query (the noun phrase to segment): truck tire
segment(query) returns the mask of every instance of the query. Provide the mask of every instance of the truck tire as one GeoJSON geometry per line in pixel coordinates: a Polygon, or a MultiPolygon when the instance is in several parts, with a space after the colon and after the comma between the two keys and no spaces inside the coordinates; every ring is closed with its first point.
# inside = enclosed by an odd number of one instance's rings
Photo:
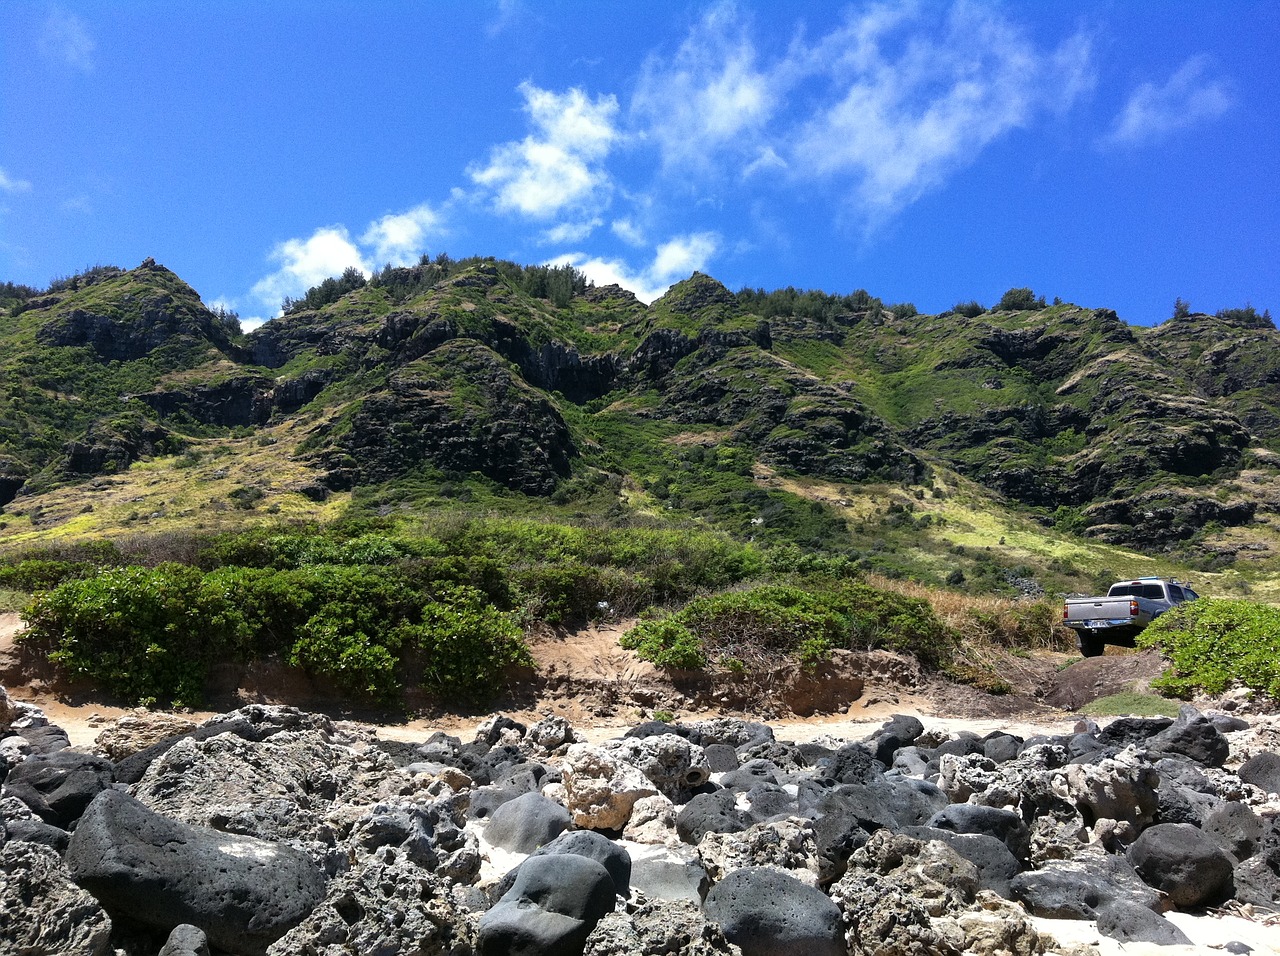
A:
{"type": "Polygon", "coordinates": [[[1101,656],[1104,654],[1106,643],[1103,638],[1095,633],[1081,631],[1078,636],[1078,641],[1080,650],[1083,657],[1092,657],[1101,656]]]}

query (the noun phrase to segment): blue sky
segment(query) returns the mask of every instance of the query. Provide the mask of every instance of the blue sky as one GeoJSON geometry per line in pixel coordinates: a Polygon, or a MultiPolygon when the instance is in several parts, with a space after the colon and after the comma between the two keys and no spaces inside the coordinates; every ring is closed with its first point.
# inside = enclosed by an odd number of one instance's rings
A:
{"type": "Polygon", "coordinates": [[[523,262],[573,261],[597,282],[619,281],[647,300],[698,268],[733,288],[795,286],[843,293],[858,289],[932,313],[973,298],[990,305],[1010,286],[1117,312],[1131,324],[1163,321],[1177,296],[1206,311],[1246,304],[1280,310],[1280,5],[1269,0],[1208,3],[1104,0],[915,3],[449,2],[6,0],[0,6],[0,278],[37,286],[95,263],[132,266],[150,255],[185,277],[209,303],[236,309],[247,323],[275,315],[281,300],[352,264],[365,270],[439,253],[493,255],[523,262]]]}

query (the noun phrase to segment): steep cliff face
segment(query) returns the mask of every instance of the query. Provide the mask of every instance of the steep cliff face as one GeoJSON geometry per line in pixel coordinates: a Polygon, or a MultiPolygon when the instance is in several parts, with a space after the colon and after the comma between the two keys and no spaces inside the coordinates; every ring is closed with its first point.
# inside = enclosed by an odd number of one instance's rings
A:
{"type": "MultiPolygon", "coordinates": [[[[424,466],[460,477],[477,472],[510,489],[532,495],[550,495],[559,480],[568,476],[575,450],[569,429],[552,402],[526,383],[499,355],[475,341],[459,340],[391,373],[384,387],[360,399],[351,409],[343,429],[325,444],[344,453],[338,468],[330,467],[330,482],[338,487],[385,482],[410,473],[424,466]]],[[[335,462],[331,454],[321,458],[335,462]]]]}

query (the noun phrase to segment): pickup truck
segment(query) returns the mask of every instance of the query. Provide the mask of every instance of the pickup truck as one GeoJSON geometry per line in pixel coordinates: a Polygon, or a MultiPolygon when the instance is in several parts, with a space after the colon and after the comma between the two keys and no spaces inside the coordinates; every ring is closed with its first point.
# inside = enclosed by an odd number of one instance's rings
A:
{"type": "Polygon", "coordinates": [[[1134,646],[1136,635],[1161,614],[1179,604],[1196,599],[1198,595],[1187,584],[1155,577],[1145,577],[1134,580],[1112,584],[1106,596],[1070,596],[1065,599],[1062,624],[1076,631],[1081,652],[1086,657],[1102,655],[1107,644],[1134,646]]]}

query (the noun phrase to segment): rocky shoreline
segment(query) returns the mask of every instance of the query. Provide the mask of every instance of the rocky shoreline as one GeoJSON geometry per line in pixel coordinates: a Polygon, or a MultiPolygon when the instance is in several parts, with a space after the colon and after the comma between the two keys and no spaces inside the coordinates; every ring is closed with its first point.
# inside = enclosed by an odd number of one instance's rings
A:
{"type": "MultiPolygon", "coordinates": [[[[1182,916],[1226,906],[1261,923],[1280,913],[1280,717],[1183,710],[1179,718],[1124,718],[1054,736],[949,734],[900,714],[866,737],[789,743],[763,723],[721,717],[684,724],[644,723],[603,744],[583,743],[564,717],[524,725],[500,715],[481,724],[472,741],[438,732],[413,742],[382,740],[372,728],[286,707],[253,705],[196,723],[167,715],[130,715],[103,729],[92,751],[77,747],[34,706],[13,701],[0,691],[0,953],[165,956],[204,953],[336,956],[717,954],[1084,954],[1117,943],[1192,948],[1182,916]],[[1097,946],[1051,927],[1088,926],[1097,946]]],[[[1227,935],[1214,946],[1231,953],[1267,952],[1266,934],[1227,935]]]]}

